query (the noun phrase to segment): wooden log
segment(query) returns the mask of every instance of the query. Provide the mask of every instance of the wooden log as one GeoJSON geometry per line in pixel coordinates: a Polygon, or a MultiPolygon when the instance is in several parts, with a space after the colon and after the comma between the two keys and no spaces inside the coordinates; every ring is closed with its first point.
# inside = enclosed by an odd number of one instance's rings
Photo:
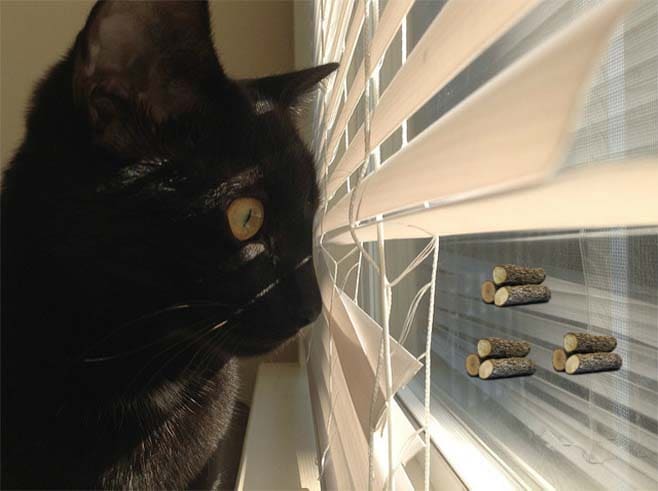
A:
{"type": "Polygon", "coordinates": [[[469,354],[466,358],[465,363],[465,367],[467,372],[469,376],[473,377],[477,377],[479,372],[480,364],[480,357],[476,354],[469,354]]]}
{"type": "Polygon", "coordinates": [[[519,286],[507,286],[498,289],[495,295],[495,305],[500,307],[505,306],[509,306],[548,302],[551,297],[551,292],[548,287],[540,285],[521,285],[519,286]]]}
{"type": "Polygon", "coordinates": [[[615,337],[604,335],[593,335],[586,333],[568,333],[564,336],[563,343],[565,351],[569,353],[584,353],[607,352],[611,352],[616,348],[617,342],[615,337]]]}
{"type": "Polygon", "coordinates": [[[488,280],[482,283],[481,288],[481,297],[484,302],[488,304],[493,304],[494,302],[495,295],[497,288],[493,281],[488,280]]]}
{"type": "Polygon", "coordinates": [[[492,379],[528,375],[532,375],[535,371],[535,366],[532,360],[525,358],[514,357],[516,358],[511,358],[491,359],[483,361],[480,366],[479,375],[480,379],[492,379]]]}
{"type": "Polygon", "coordinates": [[[495,265],[492,274],[494,283],[498,286],[512,285],[541,284],[545,279],[546,275],[543,268],[531,268],[519,266],[511,264],[495,265]]]}
{"type": "Polygon", "coordinates": [[[602,352],[600,353],[595,353],[573,354],[567,360],[565,369],[568,374],[575,374],[618,370],[622,365],[622,359],[617,353],[602,352]]]}
{"type": "Polygon", "coordinates": [[[477,344],[477,351],[481,359],[494,358],[525,357],[530,351],[530,346],[529,342],[491,337],[489,338],[480,339],[477,344]]]}
{"type": "Polygon", "coordinates": [[[566,352],[562,348],[558,348],[553,351],[552,356],[552,364],[555,371],[561,372],[565,371],[565,366],[567,358],[566,352]]]}

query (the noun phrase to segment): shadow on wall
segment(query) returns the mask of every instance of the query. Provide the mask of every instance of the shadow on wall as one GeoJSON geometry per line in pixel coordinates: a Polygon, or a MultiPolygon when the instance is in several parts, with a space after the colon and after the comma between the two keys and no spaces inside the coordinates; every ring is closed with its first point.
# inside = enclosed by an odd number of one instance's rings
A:
{"type": "MultiPolygon", "coordinates": [[[[23,0],[1,0],[0,5],[0,71],[1,75],[0,163],[5,166],[22,139],[24,128],[24,116],[34,84],[44,75],[45,71],[61,57],[72,44],[76,34],[83,25],[94,1],[90,0],[34,0],[27,2],[23,0]]],[[[250,0],[244,1],[211,0],[214,38],[224,66],[231,76],[238,78],[260,76],[294,69],[293,1],[250,0]]]]}

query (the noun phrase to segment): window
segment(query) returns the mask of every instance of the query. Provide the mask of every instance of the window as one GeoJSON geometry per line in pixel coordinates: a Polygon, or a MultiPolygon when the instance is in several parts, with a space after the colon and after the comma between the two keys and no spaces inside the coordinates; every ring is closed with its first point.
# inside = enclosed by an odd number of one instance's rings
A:
{"type": "MultiPolygon", "coordinates": [[[[386,475],[394,468],[395,488],[431,482],[431,473],[414,478],[411,446],[419,456],[426,436],[433,441],[426,453],[440,453],[467,487],[496,482],[532,488],[585,489],[606,487],[652,489],[658,486],[658,217],[643,219],[638,203],[649,203],[653,211],[657,197],[626,201],[629,219],[612,218],[607,208],[586,210],[609,167],[619,169],[619,187],[642,160],[653,180],[658,162],[658,2],[641,2],[609,24],[610,31],[590,19],[614,18],[614,2],[566,0],[506,3],[510,11],[491,28],[493,14],[467,0],[374,2],[362,6],[366,20],[358,36],[364,45],[350,61],[351,89],[370,71],[368,90],[357,96],[344,85],[336,118],[319,121],[316,141],[323,160],[327,206],[319,226],[321,260],[328,256],[326,273],[334,286],[323,332],[324,359],[311,349],[311,367],[327,398],[319,418],[325,434],[322,457],[333,469],[335,487],[392,486],[386,475]],[[537,101],[500,95],[527,66],[562,81],[541,56],[571,35],[568,51],[586,50],[583,44],[600,34],[608,49],[596,62],[595,76],[582,75],[571,128],[546,150],[555,164],[524,180],[486,180],[486,168],[465,160],[440,162],[441,153],[476,159],[480,143],[490,137],[494,149],[498,140],[515,139],[509,128],[541,125],[546,113],[529,112],[513,126],[505,126],[506,113],[537,101]],[[339,323],[331,311],[342,298],[342,293],[392,336],[389,368],[383,342],[375,354],[375,380],[392,374],[388,389],[392,389],[402,368],[396,341],[430,370],[421,369],[397,391],[395,407],[415,427],[390,433],[397,455],[378,454],[373,433],[384,435],[395,419],[389,413],[385,422],[369,420],[353,433],[335,429],[341,410],[359,419],[354,387],[362,383],[375,402],[377,390],[346,370],[348,354],[341,347],[339,323]],[[548,304],[501,309],[482,303],[478,288],[499,262],[533,265],[544,267],[553,296],[548,304]],[[569,330],[615,335],[624,364],[620,371],[586,376],[569,376],[553,371],[550,354],[569,330]],[[537,372],[531,377],[486,382],[466,376],[463,362],[480,337],[510,337],[529,341],[537,372]],[[483,36],[471,52],[450,35],[449,27],[461,19],[463,32],[483,36]],[[446,56],[432,59],[446,65],[457,50],[463,56],[451,72],[442,65],[431,71],[418,60],[445,49],[446,56]],[[576,175],[583,176],[571,194],[544,194],[543,187],[557,186],[576,175]],[[592,198],[572,201],[550,213],[556,196],[588,196],[592,198]],[[418,195],[397,189],[410,182],[419,183],[418,175],[424,175],[431,185],[418,185],[418,195]],[[365,435],[359,451],[350,437],[362,429],[365,435]],[[524,199],[543,203],[542,214],[533,220],[533,205],[524,199]],[[519,204],[518,216],[495,207],[519,204]],[[460,117],[471,124],[449,133],[460,117]],[[432,325],[430,351],[427,342],[427,321],[432,325]],[[589,22],[591,30],[579,37],[577,31],[589,22]],[[547,216],[573,214],[567,221],[547,216]],[[424,412],[428,394],[432,413],[424,412]],[[492,117],[494,126],[478,123],[492,117]],[[494,111],[477,111],[489,103],[494,111]],[[552,185],[555,169],[561,174],[552,185]]],[[[517,169],[523,173],[545,140],[534,132],[529,154],[517,169]]],[[[481,160],[501,165],[500,154],[481,160]]],[[[344,322],[361,323],[348,313],[344,322]]],[[[326,107],[332,115],[331,93],[326,107]]],[[[576,69],[587,62],[574,61],[576,69]]]]}

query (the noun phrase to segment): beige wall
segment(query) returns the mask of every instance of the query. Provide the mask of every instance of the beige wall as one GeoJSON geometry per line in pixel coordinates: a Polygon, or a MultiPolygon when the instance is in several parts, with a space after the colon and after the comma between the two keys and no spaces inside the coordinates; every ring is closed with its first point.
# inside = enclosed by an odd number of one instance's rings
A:
{"type": "MultiPolygon", "coordinates": [[[[22,139],[24,128],[24,115],[33,86],[51,65],[67,51],[85,20],[94,1],[86,0],[0,0],[0,162],[5,165],[22,139]]],[[[214,38],[223,65],[230,76],[238,78],[254,77],[293,70],[295,65],[294,20],[294,6],[292,1],[258,0],[211,0],[214,38]]],[[[242,362],[242,400],[250,400],[256,366],[261,358],[242,362]]],[[[292,345],[276,355],[277,359],[290,360],[296,358],[296,347],[292,345]]]]}
{"type": "MultiPolygon", "coordinates": [[[[0,0],[0,161],[4,166],[22,139],[24,123],[24,114],[34,84],[56,60],[67,51],[85,20],[93,2],[88,0],[0,0]]],[[[234,77],[252,77],[291,70],[294,66],[293,7],[292,1],[258,0],[213,0],[211,5],[215,41],[223,64],[228,73],[234,77]]]]}

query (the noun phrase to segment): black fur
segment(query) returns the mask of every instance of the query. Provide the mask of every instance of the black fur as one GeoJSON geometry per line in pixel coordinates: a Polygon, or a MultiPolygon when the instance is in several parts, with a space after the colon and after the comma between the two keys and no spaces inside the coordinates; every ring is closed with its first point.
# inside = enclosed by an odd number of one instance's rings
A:
{"type": "Polygon", "coordinates": [[[312,222],[319,201],[313,159],[296,132],[290,108],[301,96],[337,67],[329,65],[291,74],[241,82],[226,77],[213,48],[206,2],[107,2],[96,4],[70,52],[47,75],[36,90],[27,121],[27,136],[4,175],[2,198],[2,488],[89,488],[182,489],[195,482],[229,425],[236,390],[235,357],[270,351],[289,339],[319,314],[320,298],[311,262],[312,222]],[[235,197],[258,197],[265,205],[265,226],[245,244],[233,238],[227,223],[226,208],[235,197]]]}

